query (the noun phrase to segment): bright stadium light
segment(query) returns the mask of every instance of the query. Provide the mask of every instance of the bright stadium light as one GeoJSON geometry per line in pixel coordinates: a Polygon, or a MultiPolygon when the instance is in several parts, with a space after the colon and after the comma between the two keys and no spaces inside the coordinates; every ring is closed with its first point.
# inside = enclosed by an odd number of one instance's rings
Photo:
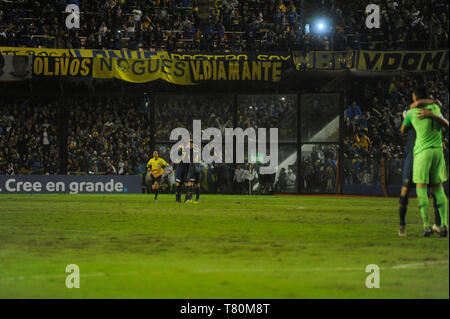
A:
{"type": "Polygon", "coordinates": [[[316,32],[319,33],[323,33],[327,31],[327,27],[324,21],[321,20],[317,22],[316,27],[316,32]]]}
{"type": "Polygon", "coordinates": [[[315,22],[313,25],[313,30],[312,30],[314,33],[323,34],[330,32],[331,27],[327,20],[322,18],[315,21],[315,22]]]}

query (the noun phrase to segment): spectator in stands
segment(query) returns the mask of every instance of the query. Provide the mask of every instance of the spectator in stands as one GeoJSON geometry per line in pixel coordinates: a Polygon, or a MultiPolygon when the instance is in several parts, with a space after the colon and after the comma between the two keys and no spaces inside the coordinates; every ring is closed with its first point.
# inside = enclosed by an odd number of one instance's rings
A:
{"type": "Polygon", "coordinates": [[[234,172],[233,183],[233,187],[235,194],[241,194],[243,193],[245,189],[246,173],[249,173],[244,169],[242,168],[240,164],[237,164],[236,168],[234,172]]]}
{"type": "Polygon", "coordinates": [[[109,159],[106,164],[106,174],[109,175],[116,175],[117,173],[116,169],[112,162],[109,159]]]}
{"type": "Polygon", "coordinates": [[[352,177],[351,184],[360,184],[361,182],[361,169],[362,163],[359,157],[359,155],[360,154],[356,153],[352,161],[352,177]]]}
{"type": "Polygon", "coordinates": [[[441,23],[439,19],[438,17],[437,19],[436,13],[433,13],[430,19],[429,24],[429,43],[428,48],[431,49],[437,49],[438,47],[438,40],[441,34],[441,23]]]}
{"type": "Polygon", "coordinates": [[[287,175],[286,170],[283,166],[283,169],[282,167],[278,176],[278,190],[280,193],[284,193],[286,192],[287,182],[287,175]]]}
{"type": "Polygon", "coordinates": [[[4,172],[7,167],[8,163],[8,159],[5,156],[2,150],[0,148],[0,169],[2,173],[4,172]]]}
{"type": "Polygon", "coordinates": [[[361,112],[359,105],[357,105],[356,101],[353,101],[351,105],[347,108],[346,115],[351,121],[354,121],[358,120],[362,113],[361,112]]]}
{"type": "Polygon", "coordinates": [[[361,112],[359,105],[357,105],[356,101],[353,101],[351,105],[349,105],[345,113],[345,121],[351,125],[352,127],[352,131],[355,132],[356,128],[359,124],[359,120],[362,113],[361,112]]]}
{"type": "Polygon", "coordinates": [[[296,179],[297,177],[292,165],[288,165],[288,170],[286,182],[286,187],[287,187],[289,191],[291,191],[295,190],[296,186],[296,179]]]}
{"type": "Polygon", "coordinates": [[[298,15],[296,11],[295,7],[291,1],[286,14],[287,18],[287,21],[292,29],[295,29],[297,26],[298,19],[298,15]]]}
{"type": "Polygon", "coordinates": [[[367,136],[366,131],[367,130],[363,130],[358,134],[356,136],[355,147],[362,152],[369,152],[371,145],[371,141],[369,137],[367,136]]]}
{"type": "Polygon", "coordinates": [[[253,190],[253,186],[258,179],[259,177],[257,171],[257,169],[253,163],[249,163],[246,170],[246,181],[245,183],[249,185],[249,189],[252,190],[253,190]]]}
{"type": "Polygon", "coordinates": [[[78,31],[75,31],[75,32],[71,40],[70,44],[71,44],[70,48],[76,49],[80,49],[81,47],[81,40],[80,40],[78,31]]]}

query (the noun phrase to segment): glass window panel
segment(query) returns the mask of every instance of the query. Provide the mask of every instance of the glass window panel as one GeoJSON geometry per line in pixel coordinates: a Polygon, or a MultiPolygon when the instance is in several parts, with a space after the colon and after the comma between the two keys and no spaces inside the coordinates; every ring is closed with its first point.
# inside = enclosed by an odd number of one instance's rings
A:
{"type": "Polygon", "coordinates": [[[227,95],[157,95],[155,101],[156,105],[155,110],[155,127],[156,141],[169,141],[170,136],[170,132],[174,129],[179,127],[188,129],[192,136],[193,120],[201,120],[202,130],[211,127],[218,128],[223,132],[225,127],[233,127],[233,116],[232,111],[235,97],[227,95]]]}
{"type": "Polygon", "coordinates": [[[301,126],[302,142],[339,142],[339,124],[340,102],[340,98],[339,94],[319,93],[321,94],[305,94],[301,96],[301,126]]]}
{"type": "Polygon", "coordinates": [[[250,127],[255,129],[260,128],[278,128],[278,137],[279,141],[286,142],[290,141],[295,142],[297,134],[297,95],[239,95],[237,99],[238,109],[238,127],[245,129],[250,127]]]}

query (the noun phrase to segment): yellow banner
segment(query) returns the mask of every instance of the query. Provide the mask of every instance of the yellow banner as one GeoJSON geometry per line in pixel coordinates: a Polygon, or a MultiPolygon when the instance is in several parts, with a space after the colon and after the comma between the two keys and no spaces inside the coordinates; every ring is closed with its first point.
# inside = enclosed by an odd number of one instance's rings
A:
{"type": "Polygon", "coordinates": [[[237,54],[229,53],[215,53],[217,52],[207,53],[202,52],[190,53],[181,52],[179,53],[170,53],[170,55],[173,59],[186,60],[208,60],[215,61],[213,60],[222,61],[252,61],[256,60],[261,61],[273,61],[290,62],[291,58],[291,55],[287,53],[284,54],[280,53],[264,53],[257,54],[241,53],[237,54]]]}
{"type": "Polygon", "coordinates": [[[385,51],[381,52],[371,51],[360,51],[357,69],[359,70],[376,71],[429,71],[443,69],[443,70],[448,69],[448,50],[437,50],[435,51],[385,51]]]}
{"type": "Polygon", "coordinates": [[[318,51],[306,52],[294,51],[293,56],[296,69],[300,71],[305,70],[341,70],[350,69],[362,71],[406,71],[417,72],[439,70],[448,70],[448,50],[420,51],[364,51],[318,51]]]}
{"type": "Polygon", "coordinates": [[[207,81],[250,81],[281,82],[284,62],[276,61],[224,61],[196,60],[184,61],[170,58],[161,54],[157,59],[138,59],[61,57],[33,56],[33,76],[58,77],[62,76],[75,77],[91,77],[99,79],[109,79],[114,78],[133,83],[144,83],[160,79],[170,83],[181,85],[192,85],[207,81]]]}
{"type": "Polygon", "coordinates": [[[172,60],[172,59],[162,57],[157,59],[132,59],[112,58],[94,59],[93,76],[95,78],[101,78],[105,79],[110,78],[115,78],[130,82],[139,83],[143,83],[156,80],[161,79],[174,84],[187,85],[194,84],[191,80],[189,65],[187,61],[172,60]]]}
{"type": "Polygon", "coordinates": [[[280,82],[282,75],[282,62],[256,61],[220,61],[198,60],[184,61],[161,57],[158,59],[132,59],[112,58],[94,59],[93,78],[115,78],[130,82],[139,83],[143,83],[160,79],[164,80],[171,83],[185,85],[195,84],[204,81],[255,81],[280,82]]]}
{"type": "MultiPolygon", "coordinates": [[[[185,63],[189,61],[227,61],[223,69],[229,73],[216,77],[229,79],[230,61],[248,62],[253,72],[253,62],[258,61],[275,63],[280,62],[285,63],[291,61],[291,55],[274,54],[270,53],[251,55],[245,53],[237,54],[193,53],[169,53],[165,51],[140,51],[124,49],[118,50],[59,49],[8,47],[0,47],[0,55],[25,55],[49,57],[98,58],[130,60],[161,60],[158,67],[161,71],[158,78],[169,79],[171,83],[186,82],[188,77],[195,76],[195,69],[197,65],[193,66],[188,73],[189,68],[185,63]]],[[[420,51],[317,51],[309,52],[293,51],[293,59],[297,70],[339,70],[350,69],[364,71],[415,71],[448,70],[448,50],[420,51]]],[[[135,73],[126,75],[130,78],[143,80],[144,76],[137,68],[135,73]]],[[[129,66],[139,68],[141,61],[129,66]]],[[[114,77],[123,78],[124,74],[118,73],[114,77]]],[[[209,65],[207,63],[201,66],[207,71],[209,65]]],[[[246,78],[246,69],[242,72],[241,77],[246,78]]],[[[214,80],[214,69],[215,63],[210,65],[213,69],[212,76],[214,80]]],[[[217,70],[222,70],[222,65],[217,64],[217,70]]],[[[230,64],[233,72],[234,72],[234,64],[230,64]]],[[[273,69],[277,75],[277,65],[273,69]]],[[[156,73],[149,72],[153,78],[156,73]]],[[[202,80],[200,76],[193,81],[202,80]]],[[[97,73],[100,78],[105,76],[97,73]]],[[[126,63],[121,62],[124,68],[126,63]]],[[[240,65],[246,68],[244,64],[240,65]]]]}
{"type": "Polygon", "coordinates": [[[274,62],[268,61],[227,61],[193,60],[189,62],[194,82],[203,81],[255,81],[280,82],[282,75],[282,62],[278,61],[274,62]]]}
{"type": "Polygon", "coordinates": [[[92,76],[92,64],[93,58],[56,57],[36,56],[33,59],[33,76],[51,76],[55,77],[59,76],[84,77],[88,77],[92,76]]]}
{"type": "Polygon", "coordinates": [[[357,55],[357,51],[314,51],[308,52],[294,51],[293,56],[294,63],[297,70],[336,70],[351,69],[355,67],[355,63],[357,55]]]}

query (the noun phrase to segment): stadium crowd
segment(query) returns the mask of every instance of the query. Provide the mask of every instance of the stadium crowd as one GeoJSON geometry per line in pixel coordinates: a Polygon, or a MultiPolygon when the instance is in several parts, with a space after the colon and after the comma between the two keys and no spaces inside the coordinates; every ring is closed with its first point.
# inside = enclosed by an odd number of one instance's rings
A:
{"type": "Polygon", "coordinates": [[[107,1],[63,0],[56,1],[45,0],[41,1],[27,0],[18,1],[0,0],[0,46],[16,46],[62,48],[119,49],[123,48],[136,49],[179,51],[228,51],[238,52],[302,50],[391,49],[435,49],[448,47],[449,18],[448,13],[448,0],[402,0],[354,1],[334,0],[311,4],[306,3],[303,9],[299,0],[220,0],[210,1],[188,0],[111,0],[107,1]],[[365,27],[365,6],[371,3],[379,3],[382,23],[380,29],[369,29],[365,27]],[[70,2],[80,6],[80,28],[69,30],[65,27],[67,14],[64,9],[70,2]],[[317,17],[321,17],[326,23],[317,31],[317,17]]]}
{"type": "Polygon", "coordinates": [[[150,157],[151,152],[150,145],[150,119],[145,109],[141,107],[141,102],[130,103],[132,99],[124,98],[115,99],[111,98],[100,98],[98,99],[86,99],[74,102],[69,111],[67,148],[68,160],[68,174],[84,174],[139,175],[146,172],[146,164],[150,157]]]}
{"type": "Polygon", "coordinates": [[[301,161],[302,172],[301,189],[307,192],[313,192],[332,193],[336,191],[338,169],[337,168],[339,155],[338,150],[338,146],[333,144],[327,145],[322,145],[318,144],[313,146],[311,152],[306,152],[301,161]]]}
{"type": "Polygon", "coordinates": [[[331,0],[322,2],[321,14],[328,17],[334,28],[333,36],[334,50],[342,50],[349,46],[356,50],[361,49],[402,50],[407,49],[443,49],[448,48],[449,20],[449,9],[447,0],[393,0],[359,1],[331,0]],[[364,11],[366,6],[373,3],[380,5],[380,29],[370,29],[366,27],[365,21],[366,15],[364,11]]]}
{"type": "Polygon", "coordinates": [[[0,174],[6,174],[10,175],[19,174],[58,174],[60,166],[59,156],[58,125],[58,105],[54,100],[42,98],[24,99],[2,98],[0,105],[0,174]]]}

